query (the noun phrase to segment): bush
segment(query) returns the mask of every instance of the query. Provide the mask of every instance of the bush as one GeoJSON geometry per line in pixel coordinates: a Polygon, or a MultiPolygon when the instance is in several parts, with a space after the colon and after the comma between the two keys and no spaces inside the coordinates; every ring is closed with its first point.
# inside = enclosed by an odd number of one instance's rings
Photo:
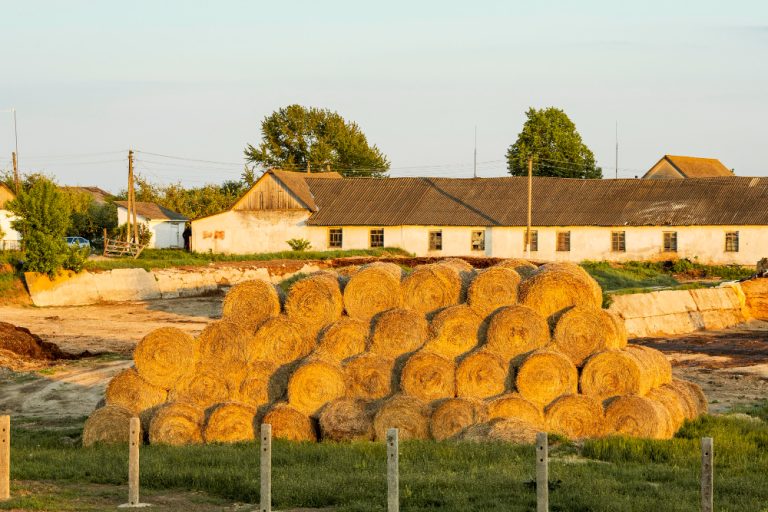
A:
{"type": "Polygon", "coordinates": [[[66,258],[63,263],[63,269],[70,270],[78,273],[83,270],[85,263],[88,258],[90,251],[87,247],[81,248],[74,246],[68,246],[68,250],[66,256],[66,258]]]}
{"type": "MultiPolygon", "coordinates": [[[[149,227],[146,223],[138,223],[138,230],[139,244],[144,246],[148,245],[152,237],[152,233],[149,227]]],[[[127,224],[123,224],[112,230],[110,237],[112,238],[122,240],[126,240],[126,234],[127,224]]],[[[131,227],[131,231],[133,234],[133,227],[131,227]]],[[[131,233],[131,239],[133,236],[131,233]]]]}
{"type": "Polygon", "coordinates": [[[13,228],[22,234],[26,254],[24,270],[28,271],[44,273],[52,277],[61,269],[68,255],[68,249],[65,239],[66,231],[69,226],[70,218],[69,204],[53,182],[42,177],[28,189],[23,191],[13,200],[8,203],[7,208],[19,218],[12,222],[13,228]]]}
{"type": "Polygon", "coordinates": [[[311,244],[309,240],[303,239],[291,239],[286,242],[291,248],[294,251],[302,252],[311,248],[311,244]]]}

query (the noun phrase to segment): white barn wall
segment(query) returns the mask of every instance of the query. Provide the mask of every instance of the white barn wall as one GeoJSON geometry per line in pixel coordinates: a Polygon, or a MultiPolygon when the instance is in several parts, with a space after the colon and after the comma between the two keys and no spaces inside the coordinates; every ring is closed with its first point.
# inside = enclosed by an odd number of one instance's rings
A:
{"type": "MultiPolygon", "coordinates": [[[[159,220],[147,220],[143,215],[136,215],[137,222],[141,224],[147,224],[152,235],[147,247],[160,249],[169,248],[184,248],[182,233],[184,229],[185,221],[159,220]]],[[[118,226],[127,222],[128,212],[126,208],[118,207],[117,210],[118,226]]]]}

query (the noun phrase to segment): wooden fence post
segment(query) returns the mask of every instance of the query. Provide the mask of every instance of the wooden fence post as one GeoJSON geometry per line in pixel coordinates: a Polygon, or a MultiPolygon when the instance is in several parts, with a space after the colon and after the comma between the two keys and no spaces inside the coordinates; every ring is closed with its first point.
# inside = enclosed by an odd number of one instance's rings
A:
{"type": "Polygon", "coordinates": [[[399,512],[399,453],[398,428],[391,428],[387,430],[387,508],[388,512],[399,512]]]}
{"type": "Polygon", "coordinates": [[[128,495],[128,503],[119,506],[122,508],[139,508],[148,507],[150,504],[141,503],[139,497],[140,480],[139,449],[141,442],[141,423],[139,417],[131,417],[129,427],[129,462],[128,495]]]}
{"type": "Polygon", "coordinates": [[[702,512],[713,512],[714,509],[713,504],[713,438],[709,437],[701,438],[702,471],[701,474],[701,508],[702,512]]]}
{"type": "Polygon", "coordinates": [[[0,501],[4,501],[10,499],[10,416],[0,416],[0,501]]]}
{"type": "Polygon", "coordinates": [[[272,431],[270,424],[261,424],[260,441],[260,512],[271,512],[271,461],[272,431]]]}
{"type": "Polygon", "coordinates": [[[548,438],[546,432],[539,432],[536,436],[536,478],[537,512],[548,512],[549,508],[548,493],[548,438]]]}

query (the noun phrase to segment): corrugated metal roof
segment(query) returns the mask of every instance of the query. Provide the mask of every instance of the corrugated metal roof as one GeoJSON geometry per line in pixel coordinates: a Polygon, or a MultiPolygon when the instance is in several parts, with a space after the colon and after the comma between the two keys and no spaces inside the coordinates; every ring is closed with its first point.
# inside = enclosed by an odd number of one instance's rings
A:
{"type": "MultiPolygon", "coordinates": [[[[727,225],[768,225],[768,178],[732,177],[673,180],[605,179],[589,180],[537,177],[533,181],[532,224],[539,226],[560,226],[727,225]]],[[[527,178],[523,177],[462,179],[440,178],[355,178],[332,180],[305,178],[319,210],[308,219],[307,224],[321,226],[356,225],[526,226],[527,178]]]]}
{"type": "MultiPolygon", "coordinates": [[[[188,218],[178,213],[152,202],[136,202],[136,210],[137,214],[149,220],[161,220],[184,221],[189,220],[188,218]]],[[[115,204],[127,210],[127,201],[116,201],[115,204]]]]}

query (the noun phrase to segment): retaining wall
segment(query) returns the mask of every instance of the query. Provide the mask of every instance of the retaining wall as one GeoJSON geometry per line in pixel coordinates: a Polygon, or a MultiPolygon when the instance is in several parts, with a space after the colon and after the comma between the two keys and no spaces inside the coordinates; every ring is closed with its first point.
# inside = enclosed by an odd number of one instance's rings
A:
{"type": "Polygon", "coordinates": [[[698,330],[716,330],[740,324],[748,320],[750,316],[746,303],[745,295],[739,283],[728,283],[717,288],[660,291],[656,292],[613,296],[612,304],[609,309],[624,319],[630,337],[650,337],[688,333],[698,330]]]}

